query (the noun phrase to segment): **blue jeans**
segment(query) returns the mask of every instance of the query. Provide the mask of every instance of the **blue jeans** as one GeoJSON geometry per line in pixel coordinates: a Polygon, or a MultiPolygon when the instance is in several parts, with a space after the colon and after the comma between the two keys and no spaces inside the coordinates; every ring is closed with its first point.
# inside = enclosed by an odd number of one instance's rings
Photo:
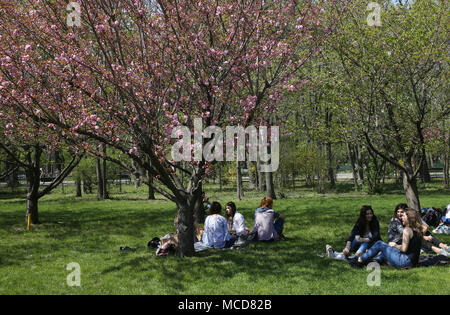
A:
{"type": "Polygon", "coordinates": [[[284,225],[284,222],[286,222],[282,219],[278,218],[274,223],[274,228],[278,235],[282,233],[284,225]]]}
{"type": "Polygon", "coordinates": [[[396,248],[392,247],[381,241],[377,241],[367,252],[360,257],[363,262],[365,262],[375,257],[376,261],[380,263],[386,261],[392,266],[396,268],[409,268],[413,267],[412,263],[408,256],[400,251],[396,248]]]}
{"type": "Polygon", "coordinates": [[[370,247],[371,243],[365,242],[358,242],[355,238],[352,242],[350,250],[350,252],[356,252],[356,251],[363,254],[363,252],[364,254],[369,247],[370,247]]]}

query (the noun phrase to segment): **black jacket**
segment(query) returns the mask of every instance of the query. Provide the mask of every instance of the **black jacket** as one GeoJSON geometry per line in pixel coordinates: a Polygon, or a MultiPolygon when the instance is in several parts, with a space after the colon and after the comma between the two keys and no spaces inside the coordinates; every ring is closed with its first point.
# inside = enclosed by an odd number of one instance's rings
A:
{"type": "MultiPolygon", "coordinates": [[[[370,231],[372,235],[370,239],[370,243],[374,243],[379,240],[381,240],[380,232],[380,228],[378,220],[375,215],[370,223],[370,231]]],[[[360,235],[362,237],[364,233],[361,231],[360,226],[359,219],[355,224],[352,230],[350,235],[347,240],[347,241],[352,242],[354,239],[356,235],[360,235]]]]}

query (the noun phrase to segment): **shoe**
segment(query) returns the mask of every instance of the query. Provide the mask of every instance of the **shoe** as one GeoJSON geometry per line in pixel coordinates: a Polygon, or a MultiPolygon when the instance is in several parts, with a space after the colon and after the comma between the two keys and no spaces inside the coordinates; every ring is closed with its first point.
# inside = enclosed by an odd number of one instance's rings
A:
{"type": "Polygon", "coordinates": [[[358,262],[358,258],[352,258],[347,260],[351,267],[359,269],[363,268],[363,263],[358,262]]]}
{"type": "Polygon", "coordinates": [[[326,252],[328,257],[331,258],[335,258],[335,253],[331,246],[327,244],[326,247],[326,252]]]}
{"type": "Polygon", "coordinates": [[[446,257],[450,257],[450,252],[448,250],[442,249],[438,252],[438,255],[441,255],[446,257]]]}

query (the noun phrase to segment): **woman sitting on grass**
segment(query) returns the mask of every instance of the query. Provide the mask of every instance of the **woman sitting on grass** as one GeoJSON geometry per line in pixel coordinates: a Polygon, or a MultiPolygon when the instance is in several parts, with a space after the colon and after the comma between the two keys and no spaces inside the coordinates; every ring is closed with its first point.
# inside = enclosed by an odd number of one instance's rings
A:
{"type": "Polygon", "coordinates": [[[285,238],[282,232],[284,224],[286,217],[273,210],[272,211],[273,201],[271,197],[266,197],[261,201],[260,208],[256,209],[254,217],[255,219],[255,224],[251,232],[257,232],[259,241],[270,241],[277,240],[280,238],[285,238]]]}
{"type": "MultiPolygon", "coordinates": [[[[431,251],[439,255],[442,255],[448,257],[450,256],[449,247],[431,234],[428,230],[429,226],[421,218],[423,236],[422,245],[422,249],[429,252],[431,251]]],[[[395,209],[394,216],[391,220],[389,225],[388,232],[388,242],[393,242],[400,245],[402,241],[403,224],[401,218],[404,214],[405,209],[408,208],[406,204],[402,203],[397,205],[395,209]]]]}
{"type": "Polygon", "coordinates": [[[359,217],[354,226],[348,239],[345,247],[341,254],[334,252],[330,245],[326,245],[326,250],[327,254],[330,258],[334,258],[338,260],[342,260],[351,253],[356,251],[355,257],[358,257],[365,253],[375,242],[381,240],[378,220],[373,211],[371,206],[366,205],[361,207],[359,217]]]}
{"type": "Polygon", "coordinates": [[[209,209],[210,215],[205,219],[203,236],[202,237],[202,243],[207,246],[217,248],[232,247],[234,239],[231,239],[231,236],[228,231],[228,225],[227,221],[224,217],[220,215],[222,208],[221,204],[217,202],[213,202],[209,209]]]}
{"type": "Polygon", "coordinates": [[[228,217],[228,229],[230,234],[235,235],[240,235],[247,234],[248,229],[246,229],[244,216],[240,213],[237,210],[236,206],[234,202],[228,202],[226,205],[226,213],[228,217]]]}
{"type": "Polygon", "coordinates": [[[381,241],[377,241],[366,253],[357,258],[349,259],[350,264],[355,267],[361,267],[374,258],[379,262],[386,262],[390,265],[396,268],[410,268],[414,267],[418,264],[422,240],[422,224],[419,212],[413,209],[407,208],[404,215],[401,218],[404,228],[402,234],[402,244],[399,245],[394,242],[390,242],[389,245],[381,241]]]}

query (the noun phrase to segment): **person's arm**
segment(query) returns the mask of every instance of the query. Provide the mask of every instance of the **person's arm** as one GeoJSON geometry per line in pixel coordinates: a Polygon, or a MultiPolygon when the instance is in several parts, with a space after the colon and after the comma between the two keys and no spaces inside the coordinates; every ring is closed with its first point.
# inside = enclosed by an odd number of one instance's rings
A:
{"type": "Polygon", "coordinates": [[[351,244],[355,237],[355,236],[360,234],[359,231],[359,225],[357,221],[353,228],[350,235],[347,240],[347,245],[350,241],[350,245],[351,244]]]}
{"type": "Polygon", "coordinates": [[[234,220],[234,224],[236,225],[236,229],[235,232],[239,234],[241,233],[245,233],[245,223],[244,216],[241,214],[239,213],[235,215],[234,220]]]}
{"type": "Polygon", "coordinates": [[[380,228],[378,220],[376,220],[374,224],[374,228],[371,232],[372,235],[371,238],[365,238],[364,242],[372,242],[372,241],[380,239],[380,228]]]}
{"type": "Polygon", "coordinates": [[[408,227],[403,230],[402,239],[402,244],[400,245],[398,245],[392,242],[389,245],[396,248],[402,252],[404,253],[407,252],[410,240],[412,237],[413,233],[412,229],[408,227]]]}

